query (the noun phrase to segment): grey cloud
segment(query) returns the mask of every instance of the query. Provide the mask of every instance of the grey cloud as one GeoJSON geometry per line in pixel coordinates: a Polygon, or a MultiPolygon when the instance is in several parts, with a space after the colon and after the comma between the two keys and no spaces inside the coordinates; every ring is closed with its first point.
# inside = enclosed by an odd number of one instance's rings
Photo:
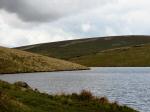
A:
{"type": "Polygon", "coordinates": [[[150,8],[150,1],[146,0],[140,1],[142,0],[0,0],[0,9],[6,9],[0,11],[0,40],[1,38],[0,45],[3,46],[19,46],[44,42],[48,42],[80,38],[100,36],[117,35],[126,35],[130,34],[134,35],[150,35],[149,28],[150,30],[150,14],[149,16],[150,8]],[[82,26],[87,24],[91,27],[85,32],[82,26]],[[32,22],[29,26],[27,24],[27,28],[17,27],[15,26],[20,26],[26,27],[27,22],[24,21],[32,22]],[[106,4],[109,1],[120,1],[114,3],[110,2],[106,4]],[[61,17],[65,17],[55,21],[54,20],[61,17]],[[16,13],[20,18],[19,18],[14,14],[9,13],[16,13]],[[8,3],[8,1],[13,1],[13,3],[8,3]],[[34,22],[44,22],[42,23],[32,23],[34,22]],[[53,21],[51,22],[45,22],[47,21],[53,21]],[[19,20],[21,19],[25,21],[19,20]]]}
{"type": "MultiPolygon", "coordinates": [[[[0,0],[0,8],[12,13],[16,13],[22,20],[29,22],[36,21],[34,22],[47,21],[52,20],[57,18],[58,17],[60,16],[56,14],[55,14],[52,12],[48,14],[40,12],[40,7],[38,10],[31,5],[26,1],[22,0],[14,0],[10,2],[10,0],[0,0]]],[[[36,2],[35,3],[36,5],[36,2]]]]}
{"type": "Polygon", "coordinates": [[[115,0],[79,0],[41,0],[10,0],[0,0],[0,9],[3,9],[7,11],[12,13],[16,13],[23,21],[30,22],[45,22],[49,21],[56,20],[61,17],[71,14],[73,15],[74,13],[79,12],[86,10],[90,10],[91,8],[95,8],[95,7],[106,3],[112,1],[117,1],[115,0]]]}

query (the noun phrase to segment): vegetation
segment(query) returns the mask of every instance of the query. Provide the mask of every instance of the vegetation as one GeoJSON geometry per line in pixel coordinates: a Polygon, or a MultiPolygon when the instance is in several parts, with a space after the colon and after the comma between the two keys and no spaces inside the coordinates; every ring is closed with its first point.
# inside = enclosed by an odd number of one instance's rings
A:
{"type": "Polygon", "coordinates": [[[111,37],[97,38],[83,39],[67,41],[50,43],[42,44],[27,46],[19,48],[19,49],[26,50],[32,52],[34,52],[45,55],[59,58],[64,59],[87,66],[98,67],[141,67],[150,66],[150,46],[148,45],[149,46],[145,45],[150,43],[150,36],[113,36],[111,37]],[[138,46],[142,46],[143,47],[138,47],[138,46]]]}
{"type": "Polygon", "coordinates": [[[148,45],[141,45],[129,47],[125,47],[113,49],[107,50],[91,55],[89,55],[72,59],[70,59],[74,62],[82,64],[87,66],[91,66],[100,67],[98,66],[107,67],[140,67],[149,67],[150,65],[150,44],[146,44],[148,45]]]}
{"type": "Polygon", "coordinates": [[[109,102],[107,98],[100,98],[94,97],[91,93],[91,92],[83,90],[80,94],[73,93],[72,95],[64,95],[66,94],[58,95],[50,95],[43,93],[38,92],[31,89],[26,88],[15,84],[10,84],[6,82],[2,81],[0,81],[0,112],[138,112],[126,106],[121,106],[116,103],[113,103],[109,102]]]}
{"type": "Polygon", "coordinates": [[[76,64],[69,62],[57,59],[44,56],[31,53],[30,53],[23,51],[12,49],[1,47],[0,48],[0,73],[19,73],[34,72],[38,72],[55,71],[73,70],[77,70],[88,69],[88,68],[78,64],[76,64]]]}
{"type": "Polygon", "coordinates": [[[17,48],[23,50],[40,54],[48,56],[62,59],[69,60],[73,58],[90,55],[94,55],[99,52],[105,50],[122,47],[133,46],[137,45],[142,44],[150,43],[150,36],[114,36],[110,37],[96,38],[83,39],[67,41],[58,42],[48,43],[34,45],[17,48]]]}

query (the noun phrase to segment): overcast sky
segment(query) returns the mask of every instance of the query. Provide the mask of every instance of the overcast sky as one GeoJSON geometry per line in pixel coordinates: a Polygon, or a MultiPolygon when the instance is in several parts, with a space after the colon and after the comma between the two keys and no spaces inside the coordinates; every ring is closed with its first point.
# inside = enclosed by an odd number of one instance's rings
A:
{"type": "Polygon", "coordinates": [[[99,36],[122,35],[150,35],[150,0],[0,0],[0,46],[14,47],[19,46],[47,42],[58,41],[72,39],[91,37],[99,36]]]}

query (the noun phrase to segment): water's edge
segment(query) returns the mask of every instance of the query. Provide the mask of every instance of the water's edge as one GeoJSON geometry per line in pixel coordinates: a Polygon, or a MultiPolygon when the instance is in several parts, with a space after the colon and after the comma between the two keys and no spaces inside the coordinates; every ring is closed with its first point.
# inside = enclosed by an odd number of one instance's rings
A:
{"type": "Polygon", "coordinates": [[[94,95],[99,96],[105,96],[112,100],[113,101],[117,101],[122,104],[124,104],[131,107],[141,111],[142,112],[150,112],[150,107],[149,109],[150,101],[150,68],[148,67],[117,67],[92,67],[91,70],[77,71],[71,71],[53,72],[39,73],[17,74],[12,74],[0,75],[0,79],[7,81],[11,83],[18,81],[24,81],[28,83],[31,87],[39,89],[41,92],[45,92],[51,94],[59,93],[63,92],[70,93],[75,92],[79,92],[84,89],[90,90],[94,95]]]}

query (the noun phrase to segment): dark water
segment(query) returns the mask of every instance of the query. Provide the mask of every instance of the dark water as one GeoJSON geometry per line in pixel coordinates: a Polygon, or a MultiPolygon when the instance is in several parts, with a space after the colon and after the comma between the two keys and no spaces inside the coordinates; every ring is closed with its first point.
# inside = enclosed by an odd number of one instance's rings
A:
{"type": "Polygon", "coordinates": [[[28,83],[31,87],[36,88],[37,88],[42,92],[52,93],[56,93],[67,92],[65,93],[79,92],[84,89],[90,90],[92,92],[96,95],[99,96],[105,96],[112,100],[113,101],[118,101],[119,103],[127,105],[136,109],[142,112],[150,112],[150,68],[92,68],[92,70],[86,71],[77,71],[65,72],[45,73],[36,73],[24,74],[4,75],[0,76],[0,79],[10,82],[20,81],[24,81],[28,83]]]}

